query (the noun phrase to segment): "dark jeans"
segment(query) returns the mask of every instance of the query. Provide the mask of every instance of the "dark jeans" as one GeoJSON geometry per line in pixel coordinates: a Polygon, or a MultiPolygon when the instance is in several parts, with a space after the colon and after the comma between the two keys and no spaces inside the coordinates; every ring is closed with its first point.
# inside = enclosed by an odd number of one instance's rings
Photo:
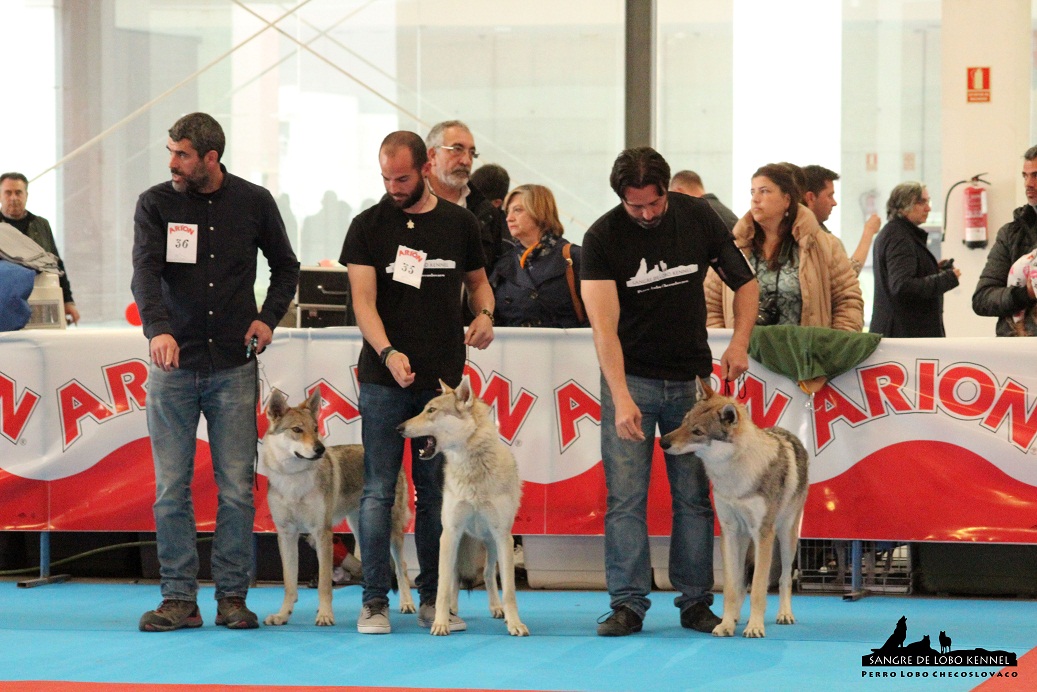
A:
{"type": "MultiPolygon", "coordinates": [[[[359,535],[364,587],[362,602],[386,601],[391,584],[390,540],[392,511],[398,473],[401,467],[405,440],[396,430],[398,425],[421,412],[427,402],[439,394],[436,390],[416,390],[361,383],[359,406],[362,419],[362,440],[364,447],[364,484],[359,517],[359,535]]],[[[416,496],[415,539],[420,571],[415,583],[420,595],[420,603],[435,604],[437,590],[442,496],[442,455],[437,454],[432,460],[419,460],[418,451],[424,443],[424,437],[411,440],[412,466],[412,479],[416,496]]]]}

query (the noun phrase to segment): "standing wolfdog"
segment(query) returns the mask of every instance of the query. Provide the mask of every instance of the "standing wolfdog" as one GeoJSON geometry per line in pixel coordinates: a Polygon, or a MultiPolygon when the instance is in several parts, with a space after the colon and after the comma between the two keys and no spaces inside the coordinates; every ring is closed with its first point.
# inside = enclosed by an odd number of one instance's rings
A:
{"type": "Polygon", "coordinates": [[[439,580],[432,635],[449,635],[449,614],[457,609],[459,557],[473,553],[469,546],[469,537],[485,545],[486,553],[484,577],[492,617],[505,619],[509,634],[524,637],[530,633],[519,617],[515,592],[514,545],[511,531],[520,502],[521,482],[514,457],[500,439],[488,405],[474,395],[467,375],[454,390],[440,380],[443,393],[431,400],[420,414],[402,423],[397,429],[405,438],[430,437],[420,456],[426,460],[440,450],[445,457],[439,566],[439,580]],[[499,596],[495,572],[498,564],[503,592],[503,607],[499,596]]]}
{"type": "MultiPolygon", "coordinates": [[[[363,449],[361,445],[339,445],[325,447],[318,434],[318,417],[321,399],[319,388],[301,405],[289,408],[283,394],[275,388],[266,410],[270,425],[263,439],[262,459],[268,478],[268,504],[276,527],[285,588],[284,600],[278,613],[269,615],[264,622],[268,625],[287,624],[297,600],[298,548],[300,533],[307,533],[309,542],[318,552],[318,598],[317,625],[335,625],[332,607],[333,539],[332,527],[348,518],[351,530],[357,534],[360,497],[363,489],[363,449]]],[[[391,554],[395,564],[400,596],[400,611],[407,613],[415,612],[405,565],[402,557],[403,535],[410,518],[407,496],[408,486],[402,468],[397,481],[395,501],[392,512],[391,554]]]]}
{"type": "Polygon", "coordinates": [[[755,549],[755,562],[750,601],[750,616],[744,632],[744,637],[763,637],[767,591],[775,537],[780,545],[781,563],[777,624],[795,624],[791,603],[792,564],[799,537],[800,524],[808,490],[808,458],[804,446],[794,434],[781,428],[760,429],[753,424],[744,407],[730,398],[715,394],[705,382],[696,378],[698,402],[686,415],[680,427],[661,438],[661,447],[669,454],[695,453],[702,462],[713,487],[713,498],[722,532],[724,569],[724,605],[722,622],[712,631],[715,636],[733,636],[745,595],[745,560],[751,539],[755,549]]]}

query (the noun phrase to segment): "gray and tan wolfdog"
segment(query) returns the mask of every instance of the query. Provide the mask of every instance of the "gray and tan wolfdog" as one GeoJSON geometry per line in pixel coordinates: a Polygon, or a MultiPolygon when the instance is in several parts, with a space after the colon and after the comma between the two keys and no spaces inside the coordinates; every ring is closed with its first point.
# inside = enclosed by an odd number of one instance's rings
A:
{"type": "MultiPolygon", "coordinates": [[[[276,527],[285,585],[284,599],[279,611],[264,618],[267,625],[282,625],[288,623],[298,596],[298,550],[300,534],[306,533],[310,544],[316,549],[318,560],[318,598],[317,625],[335,625],[332,606],[333,574],[333,527],[346,518],[355,535],[363,485],[363,449],[361,445],[337,445],[325,447],[318,433],[318,418],[321,400],[319,387],[300,406],[288,407],[286,398],[278,389],[273,391],[266,409],[269,427],[263,439],[262,458],[268,480],[268,504],[276,527]]],[[[403,534],[410,520],[407,480],[402,468],[397,481],[395,501],[392,512],[391,554],[395,564],[400,596],[400,611],[406,613],[415,612],[405,565],[402,558],[403,534]]]]}
{"type": "Polygon", "coordinates": [[[515,459],[501,439],[489,406],[473,394],[469,378],[465,376],[455,390],[440,381],[443,393],[429,401],[421,413],[401,424],[398,429],[405,438],[430,437],[420,456],[429,459],[438,451],[445,455],[438,589],[431,634],[448,635],[450,612],[456,613],[460,570],[465,573],[463,556],[473,555],[472,538],[485,546],[484,578],[492,617],[504,618],[510,635],[525,636],[530,633],[519,617],[515,589],[513,526],[521,496],[521,484],[515,459]],[[499,565],[503,604],[497,591],[496,570],[499,565]]]}
{"type": "Polygon", "coordinates": [[[660,445],[669,454],[695,453],[702,462],[712,485],[714,502],[722,532],[724,569],[724,605],[722,621],[713,630],[714,636],[733,636],[745,596],[745,559],[751,541],[754,547],[755,566],[751,588],[750,614],[744,637],[763,637],[768,584],[775,538],[779,543],[781,559],[777,624],[795,624],[791,605],[792,565],[798,541],[802,515],[808,491],[808,456],[802,443],[793,433],[778,427],[761,429],[753,424],[745,408],[733,399],[716,394],[698,377],[696,385],[698,400],[677,429],[662,437],[660,445]]]}

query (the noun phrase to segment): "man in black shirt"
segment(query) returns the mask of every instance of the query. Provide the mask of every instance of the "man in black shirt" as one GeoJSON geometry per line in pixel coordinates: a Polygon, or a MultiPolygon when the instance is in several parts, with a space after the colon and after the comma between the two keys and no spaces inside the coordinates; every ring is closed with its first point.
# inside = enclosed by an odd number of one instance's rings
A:
{"type": "Polygon", "coordinates": [[[257,441],[256,413],[258,393],[257,365],[253,357],[271,342],[273,330],[286,311],[298,281],[299,268],[274,199],[266,189],[230,174],[220,162],[226,142],[220,123],[205,113],[182,116],[168,132],[171,179],[140,194],[135,213],[132,288],[149,346],[151,361],[148,383],[147,417],[156,474],[155,516],[163,602],[157,609],[143,614],[138,627],[143,631],[163,631],[203,625],[197,604],[198,553],[191,490],[199,417],[205,415],[214,472],[219,494],[211,563],[218,604],[215,624],[237,629],[258,628],[257,616],[244,604],[251,579],[254,507],[252,488],[257,441]],[[263,252],[272,273],[262,310],[256,305],[257,248],[263,252]]]}
{"type": "MultiPolygon", "coordinates": [[[[364,339],[358,371],[364,452],[364,486],[358,522],[365,585],[357,631],[368,634],[390,633],[387,600],[391,576],[389,549],[391,511],[405,444],[396,427],[420,412],[437,393],[439,379],[452,386],[461,381],[467,345],[484,350],[493,339],[494,295],[486,278],[478,221],[469,211],[439,199],[424,182],[430,168],[424,143],[416,133],[401,131],[387,135],[379,150],[379,162],[387,195],[376,205],[357,216],[347,232],[340,261],[347,266],[355,315],[364,339]],[[460,300],[462,285],[466,289],[474,319],[465,333],[460,300]]],[[[416,497],[415,541],[421,570],[415,582],[420,594],[418,623],[429,629],[435,617],[442,501],[440,455],[423,461],[418,454],[424,440],[412,440],[412,474],[416,497]]],[[[466,624],[452,613],[450,631],[464,630],[466,624]]]]}
{"type": "MultiPolygon", "coordinates": [[[[622,636],[641,631],[652,582],[646,519],[647,497],[657,426],[662,435],[676,429],[695,402],[695,376],[709,378],[714,368],[707,338],[703,281],[707,268],[711,266],[734,291],[735,329],[719,365],[724,380],[735,380],[747,370],[749,337],[758,311],[758,286],[751,269],[722,221],[705,200],[678,193],[667,194],[671,171],[663,157],[649,147],[624,150],[615,161],[609,183],[622,202],[591,225],[584,237],[581,287],[601,369],[601,448],[608,496],[605,523],[605,567],[612,612],[598,627],[599,636],[622,636]]],[[[709,498],[709,485],[701,461],[692,454],[665,457],[672,498],[673,518],[669,567],[670,582],[681,593],[676,599],[682,626],[709,633],[721,620],[712,613],[713,513],[709,498]]]]}

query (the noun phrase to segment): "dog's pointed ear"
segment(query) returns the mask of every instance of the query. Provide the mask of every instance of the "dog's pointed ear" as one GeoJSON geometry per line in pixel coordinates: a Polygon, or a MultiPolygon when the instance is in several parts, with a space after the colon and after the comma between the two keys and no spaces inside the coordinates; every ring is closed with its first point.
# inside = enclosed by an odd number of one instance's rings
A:
{"type": "Polygon", "coordinates": [[[281,417],[287,412],[287,400],[283,393],[278,389],[274,387],[267,404],[266,413],[268,418],[272,421],[281,417]]]}
{"type": "Polygon", "coordinates": [[[734,404],[729,403],[722,407],[719,415],[722,423],[726,425],[733,425],[737,423],[739,415],[737,408],[734,404]]]}
{"type": "Polygon", "coordinates": [[[440,388],[442,393],[449,393],[454,390],[441,379],[439,379],[440,388]]]}
{"type": "Polygon", "coordinates": [[[313,390],[305,403],[306,407],[308,408],[315,418],[319,417],[320,410],[322,402],[322,397],[320,387],[316,386],[313,390]]]}
{"type": "Polygon", "coordinates": [[[701,377],[696,376],[696,400],[701,401],[712,397],[714,393],[709,384],[707,379],[705,382],[701,377]]]}
{"type": "Polygon", "coordinates": [[[455,396],[461,405],[469,409],[474,404],[474,396],[469,378],[466,374],[462,379],[455,391],[455,396]]]}

